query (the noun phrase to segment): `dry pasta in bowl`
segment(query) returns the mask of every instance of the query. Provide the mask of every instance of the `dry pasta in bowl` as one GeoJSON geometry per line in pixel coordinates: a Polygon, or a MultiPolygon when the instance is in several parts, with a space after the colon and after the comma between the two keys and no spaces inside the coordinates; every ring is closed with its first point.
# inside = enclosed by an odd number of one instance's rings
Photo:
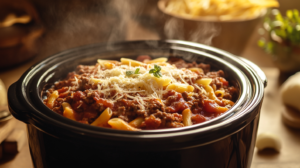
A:
{"type": "Polygon", "coordinates": [[[175,57],[167,59],[165,57],[153,59],[146,55],[140,56],[135,60],[121,57],[120,61],[110,60],[98,60],[97,64],[92,66],[88,65],[79,65],[74,72],[70,72],[65,80],[57,81],[50,89],[46,90],[47,96],[44,100],[44,104],[57,113],[65,117],[79,122],[96,126],[124,130],[135,131],[147,129],[178,128],[204,122],[221,115],[232,107],[238,95],[239,88],[230,85],[224,77],[224,73],[222,70],[216,71],[211,71],[208,64],[187,63],[183,60],[175,57]]]}
{"type": "Polygon", "coordinates": [[[228,21],[233,20],[245,20],[254,18],[259,16],[265,8],[279,7],[279,4],[277,0],[166,0],[160,0],[165,4],[164,11],[168,13],[185,17],[189,18],[193,18],[202,17],[212,20],[228,21]]]}

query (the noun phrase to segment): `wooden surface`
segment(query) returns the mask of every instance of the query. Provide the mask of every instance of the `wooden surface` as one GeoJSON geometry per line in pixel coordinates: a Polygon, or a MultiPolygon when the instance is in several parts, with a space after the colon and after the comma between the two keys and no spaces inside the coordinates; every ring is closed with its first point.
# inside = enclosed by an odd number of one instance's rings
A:
{"type": "Polygon", "coordinates": [[[4,141],[5,139],[10,133],[14,128],[15,124],[16,121],[14,120],[10,121],[8,121],[0,122],[0,143],[4,141]]]}
{"type": "MultiPolygon", "coordinates": [[[[261,67],[267,76],[268,80],[268,85],[265,91],[265,95],[261,112],[259,128],[258,133],[262,132],[269,131],[279,135],[282,142],[282,151],[279,153],[275,153],[271,151],[259,152],[255,149],[252,165],[252,168],[300,168],[300,131],[294,130],[287,127],[282,123],[280,113],[282,105],[278,92],[280,86],[278,82],[279,73],[272,63],[269,56],[256,46],[256,42],[258,38],[257,34],[254,34],[245,51],[242,56],[252,61],[261,67]]],[[[30,156],[28,144],[26,142],[26,146],[22,148],[21,152],[15,155],[6,156],[4,159],[0,160],[0,168],[31,168],[33,167],[30,156]]],[[[0,72],[0,80],[1,78],[8,89],[9,85],[18,80],[24,71],[41,58],[36,58],[20,66],[9,70],[0,72]]],[[[140,29],[128,34],[128,40],[145,39],[142,35],[138,36],[137,34],[146,34],[148,35],[146,39],[158,39],[157,35],[145,30],[140,29]]],[[[19,121],[17,121],[15,127],[26,130],[26,125],[19,121]]],[[[134,22],[132,25],[136,26],[134,22]]]]}
{"type": "MultiPolygon", "coordinates": [[[[30,155],[28,143],[26,138],[26,144],[21,150],[18,154],[14,155],[10,154],[4,154],[3,158],[0,161],[0,168],[33,168],[33,166],[30,155]]],[[[27,133],[26,126],[25,124],[20,121],[12,118],[10,122],[16,122],[15,127],[15,128],[23,130],[27,133]]]]}
{"type": "Polygon", "coordinates": [[[271,132],[278,135],[282,142],[282,149],[279,153],[272,151],[265,151],[259,152],[255,149],[252,165],[252,168],[300,168],[300,131],[288,127],[282,122],[281,117],[281,110],[283,109],[283,105],[280,99],[278,92],[280,86],[278,80],[279,73],[277,69],[271,68],[263,68],[263,70],[267,76],[268,80],[268,85],[265,91],[265,95],[260,118],[258,133],[259,134],[263,132],[271,132]]]}

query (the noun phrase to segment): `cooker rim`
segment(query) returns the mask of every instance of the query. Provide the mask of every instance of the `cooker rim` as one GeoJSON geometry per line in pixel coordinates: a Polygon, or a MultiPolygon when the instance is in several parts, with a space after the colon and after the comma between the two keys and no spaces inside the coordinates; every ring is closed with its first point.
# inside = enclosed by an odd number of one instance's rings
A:
{"type": "MultiPolygon", "coordinates": [[[[177,129],[162,129],[153,131],[140,131],[136,132],[124,131],[102,128],[94,127],[88,125],[89,131],[83,128],[74,127],[80,132],[84,135],[93,134],[101,134],[101,137],[106,136],[121,137],[131,139],[135,138],[140,139],[150,139],[154,138],[157,139],[177,137],[200,134],[198,132],[210,132],[220,126],[230,125],[232,121],[237,121],[237,118],[242,116],[235,116],[221,122],[210,125],[203,127],[197,128],[197,124],[191,127],[185,127],[177,129]]],[[[190,47],[197,49],[205,49],[211,52],[215,52],[226,56],[227,58],[239,63],[246,68],[253,79],[255,87],[257,87],[257,90],[251,103],[247,107],[247,111],[244,115],[251,116],[249,113],[261,103],[263,95],[263,86],[264,84],[257,73],[249,66],[245,62],[238,58],[224,51],[208,46],[191,42],[182,41],[178,40],[150,40],[149,42],[159,42],[173,44],[177,44],[190,47]]],[[[26,95],[24,87],[30,78],[30,73],[37,69],[40,69],[47,62],[51,61],[57,57],[72,53],[73,52],[94,46],[100,46],[98,44],[88,45],[89,46],[78,47],[74,49],[67,50],[58,54],[56,54],[44,60],[32,67],[22,75],[22,76],[15,87],[22,92],[22,97],[19,97],[21,102],[26,102],[25,105],[29,108],[34,111],[39,111],[26,100],[26,95]]],[[[39,125],[37,119],[41,117],[33,113],[29,113],[33,119],[30,119],[29,123],[43,130],[43,126],[39,125]]],[[[70,125],[62,122],[62,126],[66,126],[71,129],[73,129],[75,123],[82,124],[77,122],[66,119],[67,123],[71,123],[71,128],[70,125]]],[[[133,43],[146,42],[144,41],[133,41],[129,42],[120,42],[116,44],[129,43],[133,43]]],[[[250,122],[244,122],[244,127],[250,122]]],[[[106,45],[104,44],[99,44],[101,45],[106,45]]]]}

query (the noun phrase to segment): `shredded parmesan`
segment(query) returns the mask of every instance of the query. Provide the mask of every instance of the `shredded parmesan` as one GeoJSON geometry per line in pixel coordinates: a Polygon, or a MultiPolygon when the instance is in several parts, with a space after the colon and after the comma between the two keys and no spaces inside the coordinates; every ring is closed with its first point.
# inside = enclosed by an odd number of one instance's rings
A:
{"type": "MultiPolygon", "coordinates": [[[[116,101],[120,99],[125,96],[131,99],[136,101],[143,110],[146,104],[143,100],[156,99],[162,99],[163,94],[167,91],[163,89],[165,86],[171,84],[188,84],[186,79],[191,81],[197,78],[197,74],[187,69],[179,69],[174,66],[167,63],[163,65],[160,65],[162,77],[158,78],[149,73],[149,70],[153,68],[155,64],[150,64],[132,67],[130,61],[128,66],[123,64],[114,65],[112,69],[105,69],[103,65],[104,64],[101,60],[100,64],[96,65],[97,69],[96,74],[98,75],[91,75],[89,79],[89,84],[96,86],[97,90],[103,94],[105,98],[112,102],[116,101]],[[139,74],[135,74],[130,76],[126,76],[126,71],[134,71],[139,67],[139,74]],[[113,90],[115,94],[111,95],[113,90]]],[[[75,81],[78,87],[79,85],[78,80],[75,76],[75,81]]],[[[204,90],[199,87],[198,90],[204,90]]]]}

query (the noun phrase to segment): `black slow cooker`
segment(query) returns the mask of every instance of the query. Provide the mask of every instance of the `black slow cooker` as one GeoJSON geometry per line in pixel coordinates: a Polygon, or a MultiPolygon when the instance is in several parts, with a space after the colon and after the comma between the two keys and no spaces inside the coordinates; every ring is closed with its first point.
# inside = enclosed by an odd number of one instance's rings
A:
{"type": "Polygon", "coordinates": [[[110,44],[95,44],[68,50],[52,56],[33,66],[23,74],[19,80],[10,86],[8,93],[8,100],[11,113],[18,119],[27,124],[30,151],[35,168],[70,167],[114,167],[119,166],[142,167],[187,167],[220,168],[250,168],[254,149],[259,118],[266,82],[266,78],[263,72],[254,64],[249,61],[226,52],[215,48],[191,42],[171,40],[163,41],[142,41],[122,42],[110,44]],[[52,111],[44,105],[42,91],[50,86],[56,81],[63,79],[70,72],[75,70],[76,66],[80,64],[89,65],[95,64],[97,59],[114,59],[118,60],[122,57],[135,59],[138,55],[149,55],[154,58],[174,56],[179,57],[189,62],[195,61],[210,64],[213,71],[221,69],[225,72],[226,78],[240,89],[238,100],[233,107],[222,115],[209,121],[191,126],[179,128],[138,131],[134,132],[117,130],[92,126],[70,120],[52,111]]]}

